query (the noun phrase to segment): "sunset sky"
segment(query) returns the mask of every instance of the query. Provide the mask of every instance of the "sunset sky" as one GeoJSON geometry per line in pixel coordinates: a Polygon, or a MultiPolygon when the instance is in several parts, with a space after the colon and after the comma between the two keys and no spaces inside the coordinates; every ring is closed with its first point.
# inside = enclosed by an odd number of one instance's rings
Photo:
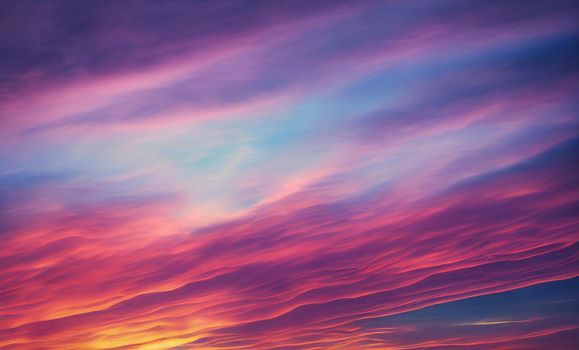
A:
{"type": "Polygon", "coordinates": [[[347,0],[133,0],[0,0],[0,350],[578,350],[579,346],[579,2],[570,0],[347,0]]]}

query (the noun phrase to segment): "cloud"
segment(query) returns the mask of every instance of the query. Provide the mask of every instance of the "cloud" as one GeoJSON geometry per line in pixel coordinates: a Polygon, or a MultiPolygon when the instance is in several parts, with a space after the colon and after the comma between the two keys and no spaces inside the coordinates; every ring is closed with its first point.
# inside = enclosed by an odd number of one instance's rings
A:
{"type": "Polygon", "coordinates": [[[539,349],[551,344],[572,350],[577,318],[558,308],[577,277],[579,192],[576,86],[576,5],[568,1],[509,1],[500,3],[449,1],[443,3],[403,2],[186,2],[109,2],[81,5],[51,0],[43,4],[4,2],[3,38],[0,95],[6,102],[0,116],[4,124],[0,146],[0,347],[12,350],[143,349],[539,349]],[[534,307],[509,308],[502,297],[516,294],[515,302],[529,301],[534,307]]]}

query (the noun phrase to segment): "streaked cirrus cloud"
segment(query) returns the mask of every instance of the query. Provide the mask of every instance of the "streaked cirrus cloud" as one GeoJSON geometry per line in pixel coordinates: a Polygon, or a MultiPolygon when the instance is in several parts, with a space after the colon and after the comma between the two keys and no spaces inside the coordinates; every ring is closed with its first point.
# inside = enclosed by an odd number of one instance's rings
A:
{"type": "Polygon", "coordinates": [[[309,1],[25,1],[4,1],[0,6],[0,123],[0,348],[13,350],[146,349],[481,349],[573,349],[577,348],[577,278],[579,274],[579,157],[577,7],[572,1],[309,1]]]}

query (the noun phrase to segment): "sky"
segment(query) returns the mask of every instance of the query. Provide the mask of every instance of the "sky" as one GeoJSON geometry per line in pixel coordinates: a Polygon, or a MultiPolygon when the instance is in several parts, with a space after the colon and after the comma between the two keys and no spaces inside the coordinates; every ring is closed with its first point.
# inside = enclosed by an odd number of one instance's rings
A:
{"type": "Polygon", "coordinates": [[[579,4],[570,0],[398,0],[229,0],[101,1],[5,0],[0,2],[0,348],[4,350],[536,350],[576,350],[579,346],[579,4]]]}

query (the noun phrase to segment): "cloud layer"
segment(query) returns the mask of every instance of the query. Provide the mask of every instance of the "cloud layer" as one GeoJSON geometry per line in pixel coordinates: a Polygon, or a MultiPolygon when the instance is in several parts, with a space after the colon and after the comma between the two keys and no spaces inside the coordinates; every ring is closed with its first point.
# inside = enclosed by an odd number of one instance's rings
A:
{"type": "Polygon", "coordinates": [[[150,349],[483,349],[576,349],[577,341],[576,293],[579,270],[579,156],[577,6],[571,1],[374,1],[101,1],[92,3],[64,1],[4,1],[0,6],[0,123],[0,348],[9,350],[150,349]]]}

